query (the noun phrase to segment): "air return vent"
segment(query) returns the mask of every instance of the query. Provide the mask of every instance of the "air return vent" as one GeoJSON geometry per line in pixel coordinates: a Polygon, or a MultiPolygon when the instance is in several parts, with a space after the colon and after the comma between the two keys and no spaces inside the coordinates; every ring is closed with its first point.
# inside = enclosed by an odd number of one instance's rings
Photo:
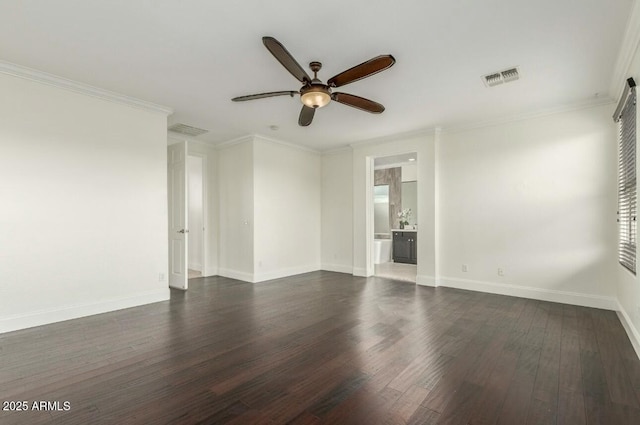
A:
{"type": "Polygon", "coordinates": [[[519,79],[519,70],[516,66],[505,70],[489,74],[482,77],[484,84],[488,87],[492,87],[501,84],[517,80],[519,79]]]}
{"type": "Polygon", "coordinates": [[[168,130],[178,133],[191,136],[196,137],[203,134],[209,132],[206,130],[187,125],[179,123],[169,126],[168,130]]]}

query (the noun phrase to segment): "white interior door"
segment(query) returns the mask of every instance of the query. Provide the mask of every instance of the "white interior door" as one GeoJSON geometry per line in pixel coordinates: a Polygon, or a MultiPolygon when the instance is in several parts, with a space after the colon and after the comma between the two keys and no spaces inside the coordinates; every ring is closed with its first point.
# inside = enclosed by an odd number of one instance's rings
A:
{"type": "Polygon", "coordinates": [[[179,289],[186,290],[188,286],[188,225],[187,202],[187,146],[185,141],[168,146],[168,196],[169,242],[169,286],[179,289]]]}

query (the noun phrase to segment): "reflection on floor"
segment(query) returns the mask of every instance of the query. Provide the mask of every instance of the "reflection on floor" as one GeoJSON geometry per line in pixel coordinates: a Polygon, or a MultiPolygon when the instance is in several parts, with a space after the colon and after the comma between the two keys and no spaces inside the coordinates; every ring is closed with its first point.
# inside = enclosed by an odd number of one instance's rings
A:
{"type": "Polygon", "coordinates": [[[417,266],[413,264],[396,263],[392,262],[386,262],[388,263],[376,264],[375,267],[375,276],[388,278],[416,283],[417,266]]]}
{"type": "Polygon", "coordinates": [[[188,279],[198,278],[202,277],[202,275],[200,271],[189,269],[188,272],[188,279]]]}

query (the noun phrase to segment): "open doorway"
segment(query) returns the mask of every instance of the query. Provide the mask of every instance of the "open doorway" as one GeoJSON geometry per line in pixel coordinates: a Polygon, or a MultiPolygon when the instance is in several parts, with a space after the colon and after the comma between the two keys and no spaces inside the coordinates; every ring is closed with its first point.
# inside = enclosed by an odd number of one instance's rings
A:
{"type": "Polygon", "coordinates": [[[374,158],[373,191],[373,216],[374,230],[372,251],[375,276],[383,277],[406,281],[415,283],[417,274],[417,248],[418,228],[417,217],[418,213],[417,204],[418,183],[417,178],[417,152],[374,158]]]}
{"type": "Polygon", "coordinates": [[[204,170],[202,157],[189,155],[187,158],[188,189],[187,187],[189,235],[188,242],[188,278],[191,279],[203,277],[204,263],[204,193],[203,174],[204,170]]]}

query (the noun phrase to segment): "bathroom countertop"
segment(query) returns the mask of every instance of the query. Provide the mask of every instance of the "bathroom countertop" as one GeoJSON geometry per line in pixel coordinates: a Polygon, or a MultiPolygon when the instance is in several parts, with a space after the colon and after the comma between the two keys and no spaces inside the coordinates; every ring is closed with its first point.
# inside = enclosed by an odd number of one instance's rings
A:
{"type": "Polygon", "coordinates": [[[404,228],[406,229],[391,229],[392,232],[417,232],[417,229],[408,229],[404,228]]]}

